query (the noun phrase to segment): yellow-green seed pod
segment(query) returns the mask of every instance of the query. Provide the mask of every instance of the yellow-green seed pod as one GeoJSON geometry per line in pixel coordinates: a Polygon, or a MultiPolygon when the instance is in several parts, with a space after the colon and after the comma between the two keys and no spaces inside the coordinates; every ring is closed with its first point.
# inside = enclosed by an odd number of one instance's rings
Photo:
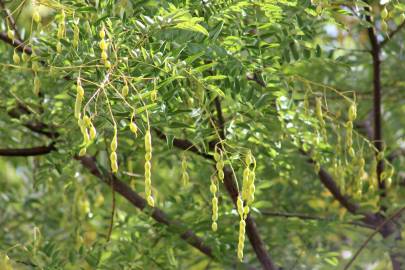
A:
{"type": "Polygon", "coordinates": [[[74,114],[75,118],[79,119],[80,118],[80,114],[83,97],[78,94],[76,97],[74,112],[74,114]]]}
{"type": "Polygon", "coordinates": [[[40,81],[37,75],[36,77],[35,75],[34,80],[34,86],[33,91],[35,95],[39,95],[40,89],[40,81]]]}
{"type": "Polygon", "coordinates": [[[19,64],[20,62],[20,57],[16,51],[14,51],[13,57],[13,61],[15,64],[19,64]]]}
{"type": "Polygon", "coordinates": [[[88,150],[84,147],[80,149],[79,156],[84,156],[86,154],[86,150],[88,150]]]}
{"type": "Polygon", "coordinates": [[[245,206],[243,210],[243,218],[246,219],[247,215],[248,215],[250,210],[249,206],[245,206]]]}
{"type": "Polygon", "coordinates": [[[137,125],[133,122],[130,122],[129,127],[130,127],[130,131],[135,134],[136,137],[137,135],[138,129],[137,125]]]}
{"type": "Polygon", "coordinates": [[[145,172],[146,171],[150,171],[151,169],[151,165],[150,161],[146,161],[144,165],[145,172]]]}
{"type": "MultiPolygon", "coordinates": [[[[111,170],[114,174],[115,173],[118,171],[118,166],[117,159],[110,159],[111,165],[111,170]]],[[[112,153],[116,154],[115,152],[112,153]]]]}
{"type": "Polygon", "coordinates": [[[27,62],[29,59],[29,55],[24,52],[26,51],[23,52],[21,57],[24,62],[27,62]]]}
{"type": "Polygon", "coordinates": [[[122,89],[121,92],[122,96],[126,97],[127,96],[129,92],[129,88],[127,84],[125,84],[122,89]]]}
{"type": "Polygon", "coordinates": [[[79,84],[79,86],[78,84],[76,88],[77,92],[77,95],[81,97],[85,96],[84,95],[84,91],[83,87],[79,84]]]}
{"type": "Polygon", "coordinates": [[[211,183],[210,187],[210,191],[213,195],[214,194],[217,192],[217,186],[213,183],[211,183]]]}
{"type": "Polygon", "coordinates": [[[111,152],[110,156],[110,160],[113,161],[117,161],[117,156],[116,152],[111,152]]]}
{"type": "Polygon", "coordinates": [[[217,163],[221,158],[221,157],[219,153],[217,152],[215,152],[214,155],[214,159],[217,163]]]}
{"type": "Polygon", "coordinates": [[[219,171],[223,169],[224,168],[224,164],[223,160],[219,160],[216,165],[217,170],[219,171]]]}
{"type": "Polygon", "coordinates": [[[64,37],[65,31],[65,26],[64,22],[62,23],[63,22],[59,23],[58,27],[57,36],[58,39],[62,39],[64,37]]]}
{"type": "Polygon", "coordinates": [[[237,198],[237,210],[241,218],[243,218],[243,201],[240,195],[237,198]]]}
{"type": "Polygon", "coordinates": [[[107,68],[111,68],[111,62],[107,60],[107,61],[104,62],[104,66],[107,68]]]}
{"type": "Polygon", "coordinates": [[[94,124],[91,124],[90,131],[90,139],[93,140],[96,138],[97,134],[97,132],[94,126],[92,125],[94,124]]]}
{"type": "Polygon", "coordinates": [[[83,118],[84,125],[87,127],[91,126],[91,120],[90,119],[86,114],[83,118]]]}
{"type": "Polygon", "coordinates": [[[104,39],[106,34],[105,31],[104,26],[99,32],[99,37],[102,39],[104,39]]]}
{"type": "Polygon", "coordinates": [[[103,39],[99,42],[99,47],[102,51],[106,51],[108,47],[108,46],[107,42],[103,39]]]}
{"type": "Polygon", "coordinates": [[[114,128],[114,135],[110,145],[111,152],[116,152],[118,144],[117,135],[117,131],[115,125],[114,128]]]}
{"type": "Polygon", "coordinates": [[[38,11],[36,10],[34,10],[33,14],[33,18],[34,22],[39,23],[41,22],[41,17],[38,11]]]}
{"type": "Polygon", "coordinates": [[[219,171],[218,173],[218,177],[222,182],[224,178],[224,172],[223,171],[219,171]]]}
{"type": "Polygon", "coordinates": [[[106,51],[102,51],[101,56],[102,60],[105,61],[108,59],[108,56],[106,51]]]}
{"type": "Polygon", "coordinates": [[[187,161],[185,156],[183,156],[182,163],[181,164],[183,172],[187,170],[187,161]]]}
{"type": "Polygon", "coordinates": [[[355,120],[357,116],[357,111],[355,102],[354,104],[353,102],[349,108],[348,114],[348,118],[350,122],[351,122],[355,120]]]}
{"type": "Polygon", "coordinates": [[[249,150],[245,158],[245,162],[246,166],[248,166],[253,162],[252,158],[252,154],[250,150],[249,150]]]}
{"type": "Polygon", "coordinates": [[[56,49],[57,53],[61,53],[62,51],[62,43],[61,42],[57,42],[56,47],[56,49]]]}
{"type": "Polygon", "coordinates": [[[148,129],[145,134],[145,135],[144,139],[145,147],[146,152],[150,152],[152,150],[152,146],[151,137],[150,130],[148,129]]]}
{"type": "Polygon", "coordinates": [[[9,29],[8,28],[7,34],[8,38],[12,40],[14,40],[15,36],[15,34],[13,30],[9,29]]]}
{"type": "Polygon", "coordinates": [[[185,171],[182,175],[182,181],[184,186],[188,185],[189,181],[189,174],[186,172],[185,171]]]}
{"type": "Polygon", "coordinates": [[[147,199],[147,203],[148,201],[149,206],[154,207],[154,200],[152,196],[148,196],[147,199]]]}
{"type": "Polygon", "coordinates": [[[350,157],[354,158],[355,156],[355,152],[353,148],[354,147],[350,147],[348,151],[350,157]]]}
{"type": "Polygon", "coordinates": [[[145,155],[145,159],[146,161],[150,161],[152,157],[152,152],[147,152],[145,155]]]}
{"type": "Polygon", "coordinates": [[[212,231],[216,232],[218,228],[217,222],[213,222],[211,227],[212,229],[212,231]]]}

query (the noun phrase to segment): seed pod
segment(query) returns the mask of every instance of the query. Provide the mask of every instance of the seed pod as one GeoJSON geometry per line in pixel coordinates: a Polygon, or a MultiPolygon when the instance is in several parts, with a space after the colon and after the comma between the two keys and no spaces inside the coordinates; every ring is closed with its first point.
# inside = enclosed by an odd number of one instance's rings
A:
{"type": "Polygon", "coordinates": [[[97,132],[94,126],[92,125],[94,124],[91,124],[90,131],[90,139],[93,140],[96,138],[97,132]]]}
{"type": "Polygon", "coordinates": [[[217,163],[219,161],[221,157],[220,158],[220,154],[217,152],[215,152],[214,155],[214,159],[217,163]]]}
{"type": "Polygon", "coordinates": [[[27,62],[29,59],[29,55],[24,52],[26,51],[23,51],[22,56],[23,57],[21,57],[24,62],[27,62]]]}
{"type": "Polygon", "coordinates": [[[99,46],[102,51],[106,51],[108,47],[108,46],[105,40],[103,39],[99,42],[99,46]]]}
{"type": "Polygon", "coordinates": [[[217,188],[215,184],[213,183],[211,183],[210,187],[210,191],[213,195],[214,194],[217,192],[217,188]]]}
{"type": "Polygon", "coordinates": [[[352,103],[350,107],[349,106],[348,117],[349,121],[352,122],[356,119],[357,115],[356,103],[352,103]]]}
{"type": "Polygon", "coordinates": [[[57,42],[56,47],[57,54],[58,52],[60,54],[62,51],[62,43],[61,42],[57,42]]]}
{"type": "Polygon", "coordinates": [[[33,90],[34,94],[38,96],[40,91],[40,81],[37,75],[36,77],[35,75],[34,80],[34,86],[33,90]]]}
{"type": "Polygon", "coordinates": [[[80,114],[83,97],[78,94],[76,97],[74,112],[74,114],[75,118],[79,119],[80,118],[80,114]]]}
{"type": "Polygon", "coordinates": [[[73,40],[73,45],[76,49],[78,47],[79,39],[80,31],[77,25],[75,25],[73,29],[74,33],[73,40]]]}
{"type": "Polygon", "coordinates": [[[84,95],[84,90],[82,86],[80,85],[82,84],[78,84],[76,88],[77,92],[77,95],[81,97],[85,96],[84,95]]]}
{"type": "Polygon", "coordinates": [[[118,144],[117,137],[117,129],[115,125],[114,128],[114,135],[110,145],[111,152],[116,152],[118,144]]]}
{"type": "Polygon", "coordinates": [[[107,55],[106,51],[102,51],[101,56],[102,60],[105,61],[108,59],[108,55],[107,55]]]}
{"type": "Polygon", "coordinates": [[[150,130],[148,129],[145,134],[144,140],[145,144],[145,148],[146,152],[150,152],[152,149],[151,137],[150,130]]]}
{"type": "Polygon", "coordinates": [[[216,232],[218,227],[217,222],[213,222],[211,227],[212,229],[212,231],[216,232]]]}
{"type": "Polygon", "coordinates": [[[244,239],[245,241],[245,228],[246,224],[244,220],[240,220],[239,240],[238,244],[238,248],[237,252],[239,260],[242,261],[243,259],[244,239]]]}
{"type": "Polygon", "coordinates": [[[15,64],[19,64],[20,62],[20,57],[16,51],[14,51],[13,57],[13,61],[15,64]]]}
{"type": "Polygon", "coordinates": [[[126,83],[123,87],[121,92],[122,96],[126,97],[127,96],[129,92],[129,88],[127,84],[126,83]]]}
{"type": "Polygon", "coordinates": [[[41,21],[41,17],[38,11],[36,10],[34,10],[33,14],[33,18],[34,22],[36,22],[38,25],[41,21]]]}
{"type": "Polygon", "coordinates": [[[106,38],[105,37],[105,31],[104,26],[99,32],[99,37],[102,39],[106,38]]]}
{"type": "Polygon", "coordinates": [[[130,122],[129,126],[131,131],[131,132],[135,134],[136,137],[137,135],[138,129],[137,125],[133,122],[130,122]]]}
{"type": "Polygon", "coordinates": [[[118,170],[117,157],[115,152],[112,152],[110,156],[111,167],[111,171],[114,173],[116,173],[118,170]],[[114,154],[116,155],[113,155],[114,154]]]}
{"type": "Polygon", "coordinates": [[[107,60],[107,61],[104,62],[104,66],[107,68],[111,68],[111,62],[107,60]]]}
{"type": "Polygon", "coordinates": [[[86,149],[87,151],[86,147],[84,147],[80,149],[79,156],[84,156],[86,153],[86,149]]]}
{"type": "Polygon", "coordinates": [[[15,36],[15,34],[13,30],[9,29],[8,28],[7,34],[8,38],[12,40],[14,40],[15,36]]]}
{"type": "Polygon", "coordinates": [[[240,195],[237,198],[237,210],[242,220],[243,216],[243,201],[240,195]]]}

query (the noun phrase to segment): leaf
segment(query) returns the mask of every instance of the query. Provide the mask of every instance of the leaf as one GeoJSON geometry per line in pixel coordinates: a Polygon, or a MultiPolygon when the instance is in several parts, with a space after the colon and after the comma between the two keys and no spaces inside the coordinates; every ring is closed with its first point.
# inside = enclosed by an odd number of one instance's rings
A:
{"type": "Polygon", "coordinates": [[[225,96],[224,92],[218,87],[215,85],[210,84],[209,86],[208,84],[208,90],[210,90],[214,92],[220,96],[223,97],[225,96]]]}
{"type": "Polygon", "coordinates": [[[175,28],[192,31],[201,33],[207,36],[209,35],[208,31],[202,26],[198,24],[195,24],[191,22],[182,22],[184,23],[180,23],[176,25],[175,24],[175,28]]]}

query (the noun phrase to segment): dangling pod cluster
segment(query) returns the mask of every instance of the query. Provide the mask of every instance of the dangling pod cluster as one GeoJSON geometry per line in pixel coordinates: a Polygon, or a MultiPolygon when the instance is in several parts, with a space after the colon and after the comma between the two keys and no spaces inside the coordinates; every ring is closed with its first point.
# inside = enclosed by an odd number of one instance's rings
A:
{"type": "Polygon", "coordinates": [[[101,50],[101,58],[105,66],[105,67],[110,68],[111,66],[111,64],[109,60],[108,59],[108,54],[107,52],[108,48],[108,44],[105,39],[106,33],[106,31],[104,27],[101,27],[103,28],[99,31],[100,43],[99,41],[99,46],[101,50]]]}
{"type": "Polygon", "coordinates": [[[117,127],[118,126],[114,125],[114,135],[110,145],[110,149],[111,151],[110,157],[111,169],[113,173],[116,173],[118,171],[117,154],[116,152],[118,144],[117,131],[117,127]]]}
{"type": "Polygon", "coordinates": [[[59,17],[58,24],[57,37],[58,41],[56,45],[56,49],[58,53],[61,53],[62,51],[62,43],[59,41],[64,38],[65,34],[65,13],[63,9],[59,17]]]}
{"type": "Polygon", "coordinates": [[[218,188],[218,180],[216,176],[214,174],[211,178],[210,191],[212,195],[212,229],[214,232],[217,231],[218,225],[217,226],[218,214],[218,200],[217,196],[218,188]]]}
{"type": "Polygon", "coordinates": [[[348,112],[348,121],[346,124],[346,145],[349,156],[353,158],[355,157],[355,152],[352,146],[353,142],[352,136],[353,128],[353,122],[356,118],[357,117],[357,113],[356,104],[353,102],[350,106],[348,112]]]}
{"type": "Polygon", "coordinates": [[[81,132],[83,136],[83,140],[82,147],[79,153],[79,156],[82,156],[86,154],[87,148],[96,137],[97,132],[91,120],[91,118],[86,115],[82,118],[78,118],[78,124],[80,128],[81,132]]]}
{"type": "Polygon", "coordinates": [[[224,165],[223,154],[221,149],[216,146],[215,148],[214,159],[216,162],[216,166],[218,177],[222,182],[224,178],[224,170],[223,172],[224,165]]]}
{"type": "Polygon", "coordinates": [[[243,258],[243,254],[245,235],[246,219],[249,213],[250,205],[254,202],[255,183],[255,177],[256,161],[251,152],[249,150],[245,158],[245,168],[243,172],[243,177],[242,190],[241,195],[238,196],[237,201],[237,207],[238,213],[240,217],[239,236],[238,249],[237,251],[238,257],[242,262],[243,258]]]}
{"type": "Polygon", "coordinates": [[[151,175],[151,167],[152,149],[152,145],[150,129],[149,127],[146,131],[144,139],[145,141],[145,163],[144,167],[145,171],[145,192],[148,204],[152,207],[154,207],[154,200],[152,196],[151,175]]]}

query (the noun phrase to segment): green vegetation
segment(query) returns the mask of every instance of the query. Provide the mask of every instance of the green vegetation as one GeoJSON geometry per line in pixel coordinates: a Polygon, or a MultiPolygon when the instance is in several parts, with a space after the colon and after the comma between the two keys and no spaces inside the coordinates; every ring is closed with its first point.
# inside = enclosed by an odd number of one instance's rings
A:
{"type": "Polygon", "coordinates": [[[405,4],[397,0],[376,1],[278,0],[177,0],[171,1],[117,0],[0,0],[0,269],[340,269],[405,269],[404,213],[405,161],[405,83],[404,78],[405,4]]]}

